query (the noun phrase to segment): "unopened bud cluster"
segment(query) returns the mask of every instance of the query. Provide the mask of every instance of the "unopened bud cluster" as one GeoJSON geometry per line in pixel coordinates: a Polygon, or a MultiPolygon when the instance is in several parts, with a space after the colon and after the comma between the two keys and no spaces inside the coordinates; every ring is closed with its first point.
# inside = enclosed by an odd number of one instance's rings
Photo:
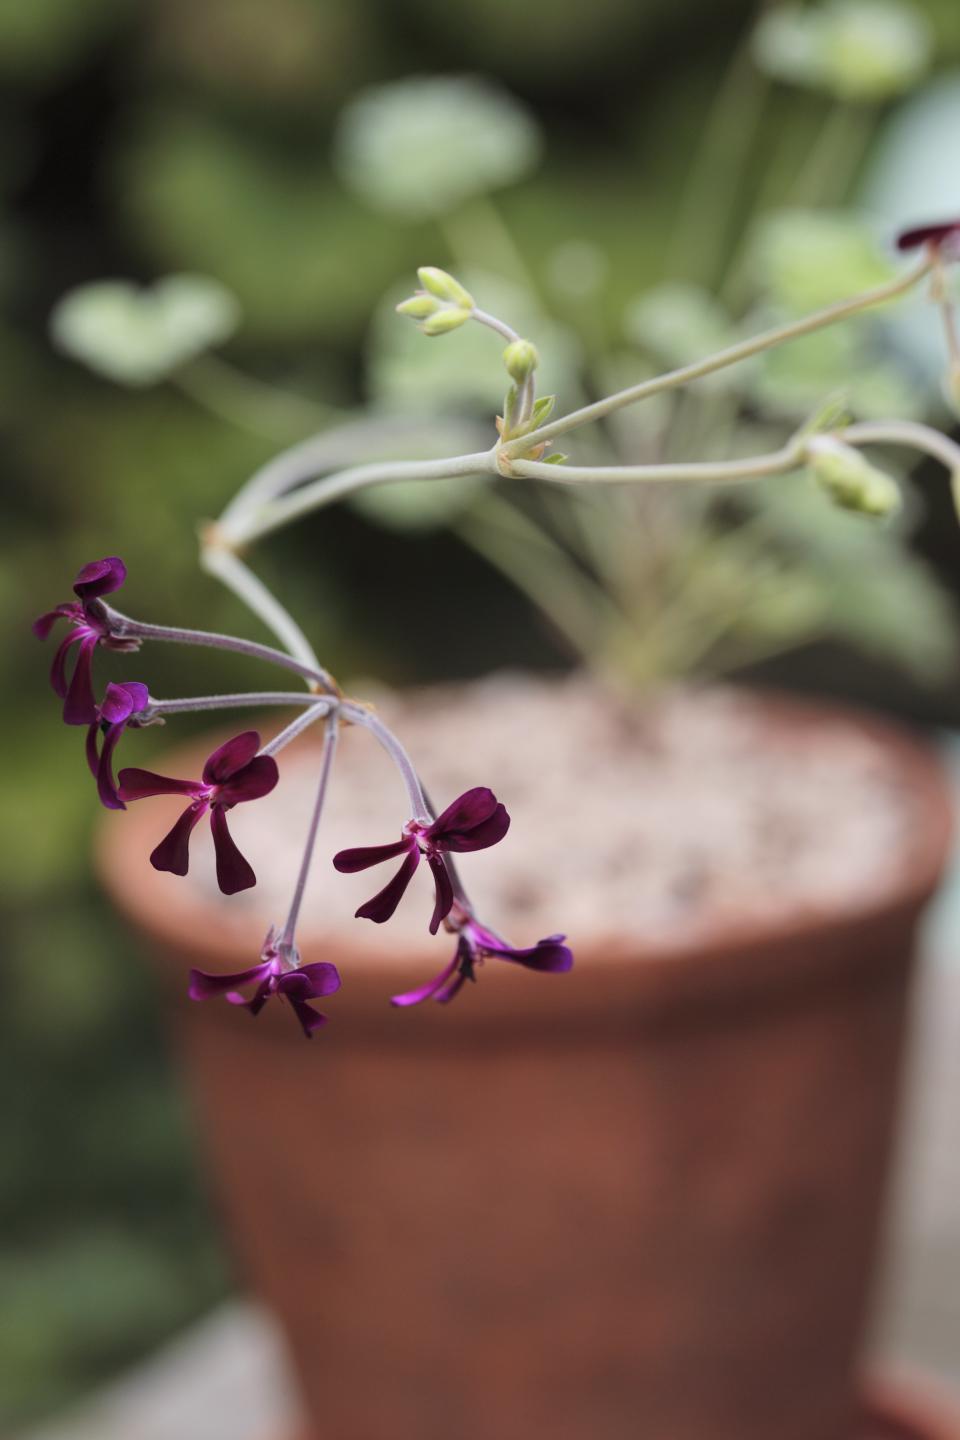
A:
{"type": "Polygon", "coordinates": [[[436,267],[424,266],[417,271],[421,288],[411,297],[396,306],[397,313],[418,321],[422,333],[430,337],[442,335],[458,328],[470,319],[476,306],[473,297],[455,278],[445,271],[436,267]]]}

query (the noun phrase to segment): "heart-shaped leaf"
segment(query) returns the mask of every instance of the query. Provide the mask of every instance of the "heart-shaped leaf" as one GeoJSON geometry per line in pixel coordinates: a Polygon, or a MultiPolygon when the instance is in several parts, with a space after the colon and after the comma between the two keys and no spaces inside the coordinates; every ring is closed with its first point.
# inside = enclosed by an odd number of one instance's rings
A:
{"type": "Polygon", "coordinates": [[[50,317],[51,335],[59,348],[100,374],[124,385],[139,387],[155,384],[207,349],[227,339],[237,327],[240,316],[238,303],[229,291],[212,278],[181,273],[164,278],[151,287],[139,287],[125,280],[105,280],[78,287],[61,298],[50,317]]]}
{"type": "Polygon", "coordinates": [[[445,214],[467,199],[518,180],[535,167],[543,142],[533,116],[511,95],[489,80],[468,76],[414,76],[365,91],[344,110],[336,136],[334,158],[346,183],[372,208],[412,220],[445,214]]]}

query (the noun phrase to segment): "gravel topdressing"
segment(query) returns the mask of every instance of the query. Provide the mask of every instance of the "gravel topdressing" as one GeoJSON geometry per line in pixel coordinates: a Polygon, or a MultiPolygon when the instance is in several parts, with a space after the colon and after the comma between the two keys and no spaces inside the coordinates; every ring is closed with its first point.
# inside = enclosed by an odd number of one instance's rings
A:
{"type": "MultiPolygon", "coordinates": [[[[839,914],[861,905],[898,879],[919,818],[900,771],[869,729],[850,721],[773,726],[763,705],[748,693],[723,688],[667,694],[639,709],[617,704],[581,677],[557,681],[502,674],[476,684],[377,698],[378,711],[406,744],[438,809],[472,784],[489,784],[511,812],[512,828],[500,846],[461,859],[461,873],[480,915],[517,945],[563,930],[572,942],[618,932],[661,949],[682,946],[734,923],[839,914]]],[[[433,888],[424,865],[392,921],[381,927],[351,918],[354,908],[386,882],[397,862],[353,876],[338,876],[329,859],[341,847],[393,841],[409,813],[400,777],[370,735],[349,727],[342,735],[301,922],[304,934],[362,939],[385,956],[398,939],[444,954],[450,941],[427,935],[433,888]]],[[[223,903],[250,915],[257,931],[284,917],[296,875],[318,771],[319,733],[283,752],[280,784],[270,797],[232,810],[230,828],[259,875],[257,888],[223,903]]],[[[188,880],[218,900],[209,837],[197,831],[188,880]]]]}

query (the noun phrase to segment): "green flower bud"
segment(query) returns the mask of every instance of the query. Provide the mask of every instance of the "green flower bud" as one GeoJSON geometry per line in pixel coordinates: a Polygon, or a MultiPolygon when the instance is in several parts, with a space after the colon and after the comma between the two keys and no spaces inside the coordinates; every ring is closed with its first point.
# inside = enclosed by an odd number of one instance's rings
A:
{"type": "Polygon", "coordinates": [[[398,314],[418,320],[425,320],[434,314],[439,308],[437,300],[429,294],[418,293],[397,305],[395,310],[398,314]]]}
{"type": "Polygon", "coordinates": [[[837,505],[845,509],[877,517],[887,516],[899,508],[902,499],[899,487],[894,479],[868,462],[858,450],[829,436],[820,435],[812,438],[807,448],[807,459],[815,479],[837,505]]]}
{"type": "Polygon", "coordinates": [[[458,328],[471,319],[471,309],[456,309],[451,307],[439,309],[421,323],[421,329],[424,334],[431,337],[445,334],[458,328]]]}
{"type": "Polygon", "coordinates": [[[475,303],[468,291],[452,276],[443,270],[436,267],[425,266],[418,269],[418,278],[423,289],[439,299],[467,311],[473,310],[475,303]]]}
{"type": "Polygon", "coordinates": [[[518,384],[523,385],[539,366],[539,356],[535,347],[531,342],[521,339],[508,344],[503,353],[503,361],[510,376],[518,384]]]}

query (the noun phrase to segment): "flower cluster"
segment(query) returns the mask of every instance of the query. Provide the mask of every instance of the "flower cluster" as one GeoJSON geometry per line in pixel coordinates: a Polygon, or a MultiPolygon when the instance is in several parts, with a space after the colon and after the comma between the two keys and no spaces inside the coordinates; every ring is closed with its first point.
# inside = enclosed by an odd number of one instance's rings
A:
{"type": "Polygon", "coordinates": [[[396,759],[408,789],[414,813],[394,843],[339,851],[332,859],[337,872],[352,873],[398,858],[400,867],[384,887],[355,912],[381,925],[392,917],[423,858],[427,862],[434,884],[434,905],[427,929],[434,935],[442,925],[457,937],[454,958],[429,985],[392,998],[400,1008],[431,998],[448,1003],[488,958],[502,959],[542,973],[569,971],[574,957],[557,934],[527,949],[514,948],[475,918],[452,857],[490,847],[504,838],[511,823],[505,807],[487,787],[470,788],[433,818],[408,758],[396,738],[364,709],[332,692],[325,672],[308,669],[281,652],[230,637],[144,625],[119,614],[102,600],[123,586],[127,567],[115,556],[85,565],[74,582],[75,601],[61,604],[34,622],[35,635],[44,640],[61,618],[71,627],[55,653],[50,682],[62,702],[65,723],[86,726],[86,759],[104,807],[123,811],[129,803],[159,796],[183,796],[187,805],[148,857],[156,870],[178,876],[188,874],[192,833],[205,815],[210,819],[219,889],[228,896],[255,886],[256,874],[230,834],[227,815],[234,806],[263,798],[275,789],[280,775],[275,755],[308,724],[325,717],[326,739],[317,799],[290,911],[283,927],[271,927],[256,965],[225,975],[192,970],[188,993],[197,1002],[218,996],[256,1016],[274,995],[288,1003],[308,1039],[327,1019],[312,1003],[333,995],[342,985],[336,966],[327,960],[304,964],[295,941],[296,922],[314,847],[341,716],[371,729],[396,759]],[[270,692],[158,702],[140,680],[108,681],[99,701],[94,689],[93,658],[97,649],[131,653],[147,638],[220,646],[294,669],[312,683],[306,696],[270,692]],[[264,747],[257,730],[247,730],[223,742],[206,760],[199,779],[182,779],[131,766],[114,775],[114,753],[126,729],[146,726],[173,712],[281,702],[305,706],[304,713],[264,747]],[[75,647],[77,651],[71,674],[68,666],[75,647]]]}

